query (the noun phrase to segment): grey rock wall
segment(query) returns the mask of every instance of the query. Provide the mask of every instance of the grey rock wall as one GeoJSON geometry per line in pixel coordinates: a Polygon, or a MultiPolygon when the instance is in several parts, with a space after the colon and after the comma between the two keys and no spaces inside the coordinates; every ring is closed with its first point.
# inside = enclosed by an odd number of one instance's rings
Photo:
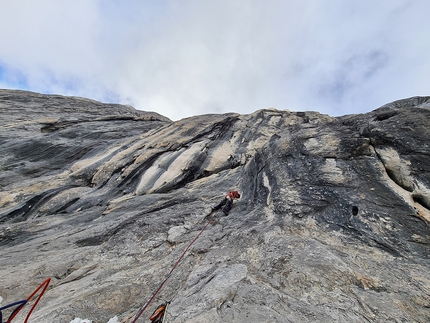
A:
{"type": "Polygon", "coordinates": [[[172,299],[166,322],[426,322],[430,321],[430,271],[429,254],[430,232],[430,97],[417,97],[394,102],[366,114],[332,117],[314,112],[293,112],[268,109],[249,114],[200,115],[174,122],[155,113],[138,111],[126,106],[101,103],[86,99],[46,95],[20,91],[0,90],[0,295],[3,305],[25,298],[47,277],[52,277],[51,285],[32,316],[32,322],[69,322],[76,317],[86,317],[94,322],[106,322],[117,314],[120,322],[131,322],[137,310],[164,279],[189,244],[206,225],[207,208],[217,203],[229,189],[238,189],[242,196],[227,217],[216,214],[215,222],[209,225],[179,264],[139,322],[146,322],[158,303],[172,299]]]}

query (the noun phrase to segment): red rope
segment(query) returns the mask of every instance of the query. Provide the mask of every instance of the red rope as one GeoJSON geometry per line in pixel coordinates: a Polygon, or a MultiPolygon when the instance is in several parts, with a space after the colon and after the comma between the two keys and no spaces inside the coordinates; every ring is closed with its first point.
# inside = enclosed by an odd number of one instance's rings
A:
{"type": "Polygon", "coordinates": [[[187,247],[177,261],[164,280],[158,287],[155,291],[151,297],[143,307],[138,313],[134,319],[132,323],[135,323],[143,313],[148,307],[162,288],[173,272],[179,264],[187,252],[191,247],[197,240],[206,229],[213,221],[211,219],[206,225],[187,247]]]}
{"type": "MultiPolygon", "coordinates": [[[[29,301],[36,295],[39,290],[43,287],[43,289],[28,313],[24,323],[27,323],[33,311],[36,307],[41,298],[45,292],[50,282],[51,278],[47,278],[42,284],[40,284],[38,288],[26,299],[28,304],[29,301]]],[[[24,306],[21,307],[21,308],[12,315],[9,318],[7,322],[8,323],[12,322],[12,320],[20,311],[24,306]]]]}

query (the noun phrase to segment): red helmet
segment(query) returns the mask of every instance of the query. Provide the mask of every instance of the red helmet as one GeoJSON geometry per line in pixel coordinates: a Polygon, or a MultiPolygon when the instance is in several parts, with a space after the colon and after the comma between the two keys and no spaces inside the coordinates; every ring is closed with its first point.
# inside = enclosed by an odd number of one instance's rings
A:
{"type": "Polygon", "coordinates": [[[231,198],[235,199],[240,198],[240,193],[239,195],[238,191],[232,191],[228,192],[227,196],[229,196],[231,198]]]}

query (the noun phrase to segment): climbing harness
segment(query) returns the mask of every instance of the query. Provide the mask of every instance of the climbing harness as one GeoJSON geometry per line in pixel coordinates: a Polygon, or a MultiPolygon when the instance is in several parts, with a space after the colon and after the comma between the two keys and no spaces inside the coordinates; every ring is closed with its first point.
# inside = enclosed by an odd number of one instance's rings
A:
{"type": "Polygon", "coordinates": [[[31,301],[34,296],[38,293],[41,288],[42,290],[40,294],[37,298],[35,302],[32,306],[25,319],[24,323],[27,323],[32,313],[36,307],[47,288],[50,282],[51,278],[47,278],[42,284],[40,284],[38,288],[25,300],[18,301],[5,306],[0,308],[0,323],[3,323],[2,315],[2,311],[5,309],[12,307],[17,306],[11,314],[8,319],[5,323],[11,323],[14,318],[23,308],[27,303],[31,301]]]}
{"type": "MultiPolygon", "coordinates": [[[[136,323],[139,318],[148,307],[155,298],[172,274],[184,257],[185,255],[191,247],[197,240],[207,228],[210,224],[214,223],[215,219],[214,220],[215,217],[211,218],[199,233],[191,242],[184,251],[181,255],[165,278],[158,286],[154,291],[149,299],[141,308],[136,315],[132,323],[136,323]]],[[[153,321],[153,323],[161,323],[161,321],[153,321]]],[[[163,312],[163,317],[165,317],[164,312],[165,314],[165,308],[163,312]]],[[[153,316],[156,313],[154,312],[153,316]]]]}

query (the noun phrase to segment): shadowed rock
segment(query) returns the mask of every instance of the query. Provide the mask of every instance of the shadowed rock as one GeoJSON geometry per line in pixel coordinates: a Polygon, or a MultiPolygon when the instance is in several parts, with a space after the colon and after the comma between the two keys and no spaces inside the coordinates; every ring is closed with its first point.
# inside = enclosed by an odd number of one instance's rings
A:
{"type": "Polygon", "coordinates": [[[52,284],[32,316],[34,322],[68,322],[83,315],[96,322],[106,322],[117,314],[121,322],[128,322],[166,276],[188,245],[206,225],[205,209],[217,203],[229,189],[238,189],[242,196],[227,217],[216,214],[216,221],[205,230],[170,277],[154,302],[142,317],[143,323],[161,301],[172,300],[167,316],[167,322],[423,322],[430,320],[429,276],[430,170],[430,97],[418,97],[397,101],[365,114],[332,117],[314,112],[295,112],[267,109],[248,114],[201,115],[174,122],[155,113],[138,111],[126,106],[107,104],[85,99],[0,89],[0,258],[0,294],[4,305],[27,297],[47,277],[52,277],[52,284]]]}

